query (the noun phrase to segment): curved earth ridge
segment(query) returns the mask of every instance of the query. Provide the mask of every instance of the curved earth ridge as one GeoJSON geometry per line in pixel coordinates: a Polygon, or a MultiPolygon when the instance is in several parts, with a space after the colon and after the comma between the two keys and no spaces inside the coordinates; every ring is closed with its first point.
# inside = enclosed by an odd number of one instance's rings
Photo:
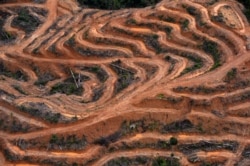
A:
{"type": "Polygon", "coordinates": [[[75,1],[67,0],[48,0],[44,2],[20,1],[13,3],[0,4],[1,21],[0,48],[0,165],[105,165],[112,166],[121,163],[129,165],[158,165],[162,164],[191,165],[219,164],[228,166],[235,165],[248,165],[250,158],[249,128],[250,106],[250,28],[246,18],[242,12],[242,6],[236,1],[163,0],[154,6],[138,9],[125,9],[112,11],[83,8],[75,1]],[[171,144],[171,138],[177,138],[177,145],[171,144]]]}

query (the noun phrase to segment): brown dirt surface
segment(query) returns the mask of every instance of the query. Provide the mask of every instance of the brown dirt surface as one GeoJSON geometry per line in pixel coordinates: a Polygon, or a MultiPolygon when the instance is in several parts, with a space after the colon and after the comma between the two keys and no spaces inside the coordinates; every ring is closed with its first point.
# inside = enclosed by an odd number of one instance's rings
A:
{"type": "Polygon", "coordinates": [[[76,0],[12,0],[0,2],[0,166],[32,166],[39,165],[50,166],[57,165],[88,166],[149,165],[198,166],[202,165],[249,166],[250,156],[250,27],[238,2],[234,0],[163,0],[156,5],[138,9],[103,10],[81,7],[76,0]]]}

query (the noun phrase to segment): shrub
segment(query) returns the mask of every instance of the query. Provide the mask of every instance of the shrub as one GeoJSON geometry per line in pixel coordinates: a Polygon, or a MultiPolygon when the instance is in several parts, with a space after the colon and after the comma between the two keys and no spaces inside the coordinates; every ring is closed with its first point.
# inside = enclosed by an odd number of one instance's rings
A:
{"type": "Polygon", "coordinates": [[[214,64],[211,69],[212,70],[220,66],[221,65],[220,58],[221,58],[220,51],[219,51],[217,43],[213,42],[214,41],[209,41],[205,40],[201,46],[201,47],[203,50],[205,52],[209,54],[213,57],[214,63],[214,64]]]}
{"type": "Polygon", "coordinates": [[[170,143],[170,145],[177,145],[178,143],[178,142],[177,138],[173,137],[171,137],[169,141],[170,143]]]}
{"type": "Polygon", "coordinates": [[[27,33],[29,34],[30,33],[36,29],[41,23],[41,21],[37,18],[30,14],[28,9],[24,8],[23,8],[19,11],[18,12],[18,17],[14,18],[13,22],[11,23],[15,26],[22,29],[23,30],[27,33]]]}

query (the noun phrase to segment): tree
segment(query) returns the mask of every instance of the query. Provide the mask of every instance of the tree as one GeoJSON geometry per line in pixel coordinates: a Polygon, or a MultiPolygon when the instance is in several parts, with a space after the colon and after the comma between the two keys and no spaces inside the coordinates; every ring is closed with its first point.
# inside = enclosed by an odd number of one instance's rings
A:
{"type": "Polygon", "coordinates": [[[171,155],[171,166],[172,166],[173,156],[174,158],[173,150],[172,146],[174,146],[178,144],[178,142],[177,138],[173,137],[172,136],[169,140],[169,141],[171,148],[171,152],[172,150],[171,155]]]}
{"type": "Polygon", "coordinates": [[[169,141],[170,145],[174,145],[173,146],[178,144],[178,142],[177,138],[173,137],[171,137],[169,141]]]}

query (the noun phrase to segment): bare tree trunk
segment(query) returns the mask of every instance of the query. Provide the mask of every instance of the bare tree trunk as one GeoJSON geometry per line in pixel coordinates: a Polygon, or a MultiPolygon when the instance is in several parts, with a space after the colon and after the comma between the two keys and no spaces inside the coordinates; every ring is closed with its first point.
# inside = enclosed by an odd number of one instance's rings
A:
{"type": "Polygon", "coordinates": [[[79,88],[79,86],[78,85],[75,77],[74,74],[71,69],[70,70],[72,77],[74,80],[76,87],[79,88]]]}

